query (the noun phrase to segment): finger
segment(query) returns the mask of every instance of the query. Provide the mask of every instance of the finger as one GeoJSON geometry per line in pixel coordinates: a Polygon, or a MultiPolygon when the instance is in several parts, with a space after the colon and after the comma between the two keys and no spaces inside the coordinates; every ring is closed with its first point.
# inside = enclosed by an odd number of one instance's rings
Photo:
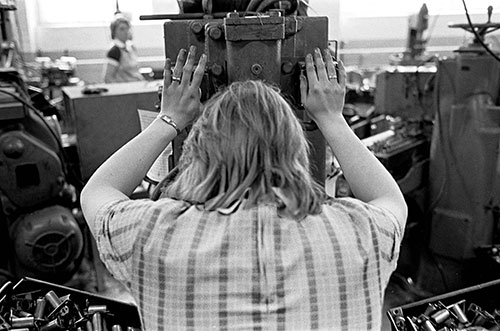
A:
{"type": "Polygon", "coordinates": [[[306,77],[302,74],[300,76],[300,93],[301,101],[302,105],[304,105],[306,101],[307,95],[307,81],[306,77]]]}
{"type": "Polygon", "coordinates": [[[181,85],[182,87],[186,87],[190,85],[188,84],[190,83],[194,65],[195,58],[196,48],[195,46],[190,46],[189,52],[187,56],[187,60],[184,65],[183,67],[183,71],[181,85]]]}
{"type": "Polygon", "coordinates": [[[200,86],[203,78],[206,66],[207,60],[207,56],[203,53],[200,58],[197,66],[193,75],[193,79],[191,83],[191,87],[195,89],[199,89],[200,86]]]}
{"type": "Polygon", "coordinates": [[[316,48],[314,54],[315,63],[318,77],[319,81],[326,81],[328,80],[328,76],[321,52],[319,48],[316,48]]]}
{"type": "Polygon", "coordinates": [[[163,85],[165,90],[169,85],[171,82],[171,78],[172,74],[171,71],[171,62],[170,58],[167,58],[165,62],[164,68],[163,81],[163,85]]]}
{"type": "Polygon", "coordinates": [[[185,62],[186,55],[186,51],[185,49],[181,49],[178,54],[172,76],[172,84],[176,83],[178,84],[182,74],[183,66],[185,62]]]}
{"type": "Polygon", "coordinates": [[[314,66],[313,59],[311,54],[307,54],[306,57],[306,69],[307,79],[309,86],[313,86],[317,84],[318,80],[315,67],[314,66]]]}
{"type": "Polygon", "coordinates": [[[331,82],[336,81],[337,72],[336,68],[336,64],[334,61],[333,56],[330,50],[325,48],[324,52],[324,56],[327,72],[328,78],[331,82]]]}
{"type": "Polygon", "coordinates": [[[345,68],[342,61],[340,60],[338,60],[338,65],[337,63],[338,71],[338,78],[339,84],[343,87],[347,86],[346,85],[346,76],[347,76],[345,68]]]}

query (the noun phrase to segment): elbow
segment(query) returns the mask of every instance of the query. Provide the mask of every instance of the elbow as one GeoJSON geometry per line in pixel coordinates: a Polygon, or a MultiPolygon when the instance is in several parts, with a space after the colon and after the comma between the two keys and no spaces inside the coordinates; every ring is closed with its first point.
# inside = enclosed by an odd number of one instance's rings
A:
{"type": "Polygon", "coordinates": [[[397,215],[396,215],[401,222],[402,224],[406,224],[407,219],[408,215],[408,206],[403,194],[400,191],[396,199],[395,197],[396,205],[398,206],[397,211],[398,209],[397,215]]]}
{"type": "MultiPolygon", "coordinates": [[[[80,203],[82,211],[83,214],[88,224],[92,219],[91,214],[92,196],[95,196],[88,184],[83,187],[83,188],[80,194],[80,203]]],[[[90,223],[89,226],[91,225],[90,223]]]]}

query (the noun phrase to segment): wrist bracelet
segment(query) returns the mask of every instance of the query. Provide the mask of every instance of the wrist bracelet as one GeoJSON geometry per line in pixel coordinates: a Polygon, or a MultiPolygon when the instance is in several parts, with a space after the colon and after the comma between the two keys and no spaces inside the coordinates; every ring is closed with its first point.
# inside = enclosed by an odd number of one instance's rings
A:
{"type": "Polygon", "coordinates": [[[173,127],[176,131],[178,136],[181,132],[181,131],[178,126],[173,119],[169,116],[165,114],[163,114],[157,117],[159,118],[169,125],[173,127]]]}

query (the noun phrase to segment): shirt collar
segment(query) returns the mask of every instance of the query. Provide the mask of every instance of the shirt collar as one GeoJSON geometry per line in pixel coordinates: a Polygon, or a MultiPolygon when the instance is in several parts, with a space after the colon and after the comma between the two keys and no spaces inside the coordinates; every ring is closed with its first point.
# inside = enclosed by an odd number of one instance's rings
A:
{"type": "Polygon", "coordinates": [[[113,43],[120,48],[127,49],[125,50],[130,50],[132,47],[132,42],[129,40],[128,39],[125,43],[118,39],[113,39],[113,43]]]}

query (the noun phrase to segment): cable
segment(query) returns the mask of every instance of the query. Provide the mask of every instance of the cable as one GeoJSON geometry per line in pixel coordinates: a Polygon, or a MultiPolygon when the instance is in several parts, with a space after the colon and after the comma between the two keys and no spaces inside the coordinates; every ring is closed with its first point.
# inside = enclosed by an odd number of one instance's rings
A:
{"type": "Polygon", "coordinates": [[[472,34],[473,33],[478,41],[483,47],[487,52],[489,54],[496,60],[500,63],[500,57],[497,56],[484,42],[479,35],[474,27],[474,26],[469,15],[465,0],[462,0],[463,6],[464,4],[465,13],[469,26],[471,29],[472,34]]]}

